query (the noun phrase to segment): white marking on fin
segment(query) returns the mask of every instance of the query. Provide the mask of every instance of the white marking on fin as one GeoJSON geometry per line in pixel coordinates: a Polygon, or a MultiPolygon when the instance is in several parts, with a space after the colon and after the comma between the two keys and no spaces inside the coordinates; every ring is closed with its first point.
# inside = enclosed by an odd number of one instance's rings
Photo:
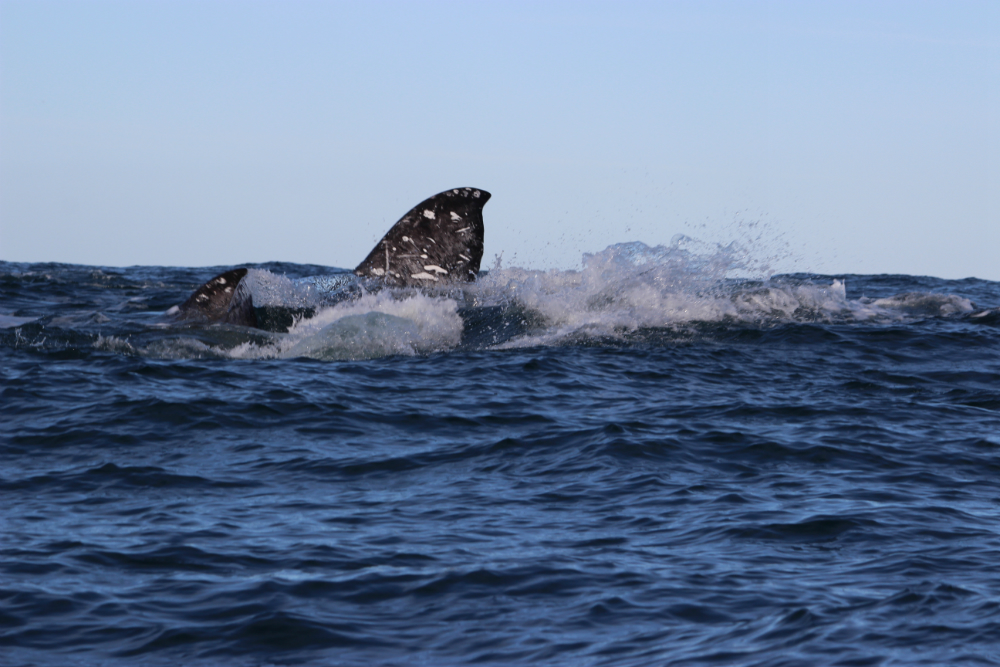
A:
{"type": "Polygon", "coordinates": [[[472,228],[470,227],[465,227],[460,229],[455,233],[467,232],[472,228]]]}
{"type": "Polygon", "coordinates": [[[462,219],[460,215],[453,211],[450,213],[451,219],[451,220],[455,221],[459,221],[462,219]]]}
{"type": "Polygon", "coordinates": [[[471,258],[463,254],[459,253],[459,257],[467,261],[471,261],[471,258]]]}
{"type": "Polygon", "coordinates": [[[426,254],[422,254],[419,256],[423,259],[427,259],[428,257],[428,255],[426,254]]]}
{"type": "Polygon", "coordinates": [[[448,271],[441,267],[436,265],[425,265],[423,268],[427,271],[432,271],[443,274],[447,275],[448,271]]]}
{"type": "Polygon", "coordinates": [[[473,193],[473,197],[475,198],[479,198],[480,196],[480,192],[479,190],[475,190],[473,193]]]}
{"type": "Polygon", "coordinates": [[[435,219],[435,215],[434,211],[429,209],[425,209],[423,212],[424,217],[428,218],[429,219],[435,219]]]}
{"type": "Polygon", "coordinates": [[[411,277],[416,279],[427,280],[438,281],[438,278],[428,273],[424,272],[421,272],[416,274],[411,274],[411,277]]]}
{"type": "Polygon", "coordinates": [[[227,282],[225,278],[224,277],[220,277],[215,281],[220,285],[225,285],[227,282]]]}
{"type": "Polygon", "coordinates": [[[382,276],[386,273],[384,269],[376,267],[372,267],[372,272],[377,276],[382,276]]]}

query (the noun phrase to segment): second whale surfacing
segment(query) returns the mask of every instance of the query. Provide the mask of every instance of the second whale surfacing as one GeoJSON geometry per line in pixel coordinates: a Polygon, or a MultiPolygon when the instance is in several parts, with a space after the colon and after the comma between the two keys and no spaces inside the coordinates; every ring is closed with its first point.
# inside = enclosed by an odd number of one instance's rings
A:
{"type": "MultiPolygon", "coordinates": [[[[484,235],[483,208],[491,196],[488,191],[469,187],[446,190],[423,201],[397,221],[353,272],[356,276],[390,287],[410,287],[423,288],[475,280],[480,270],[484,235]]],[[[167,312],[181,319],[200,322],[233,324],[255,328],[259,326],[252,295],[246,281],[248,269],[241,266],[214,277],[195,290],[187,300],[167,312]]]]}

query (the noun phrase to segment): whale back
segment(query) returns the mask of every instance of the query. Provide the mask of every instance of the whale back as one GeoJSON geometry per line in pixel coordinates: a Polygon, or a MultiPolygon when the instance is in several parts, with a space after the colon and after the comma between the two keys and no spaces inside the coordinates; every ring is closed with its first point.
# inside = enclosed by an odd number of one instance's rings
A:
{"type": "MultiPolygon", "coordinates": [[[[412,209],[392,227],[354,271],[355,275],[378,280],[392,287],[432,287],[448,283],[474,280],[479,271],[483,252],[484,226],[482,210],[491,196],[489,192],[473,188],[459,188],[443,192],[425,200],[412,209]]],[[[183,320],[231,324],[252,327],[259,327],[251,291],[246,281],[248,269],[241,267],[219,274],[201,286],[183,303],[167,312],[183,320]]]]}
{"type": "Polygon", "coordinates": [[[479,272],[483,251],[484,227],[482,211],[491,194],[477,188],[457,188],[440,193],[425,200],[413,208],[393,226],[354,271],[356,275],[380,280],[391,286],[432,287],[443,283],[473,281],[479,272]]]}
{"type": "Polygon", "coordinates": [[[250,291],[244,281],[248,271],[246,268],[236,268],[216,276],[201,286],[182,304],[178,308],[179,318],[187,320],[197,320],[232,324],[253,327],[257,327],[257,320],[250,291]]]}

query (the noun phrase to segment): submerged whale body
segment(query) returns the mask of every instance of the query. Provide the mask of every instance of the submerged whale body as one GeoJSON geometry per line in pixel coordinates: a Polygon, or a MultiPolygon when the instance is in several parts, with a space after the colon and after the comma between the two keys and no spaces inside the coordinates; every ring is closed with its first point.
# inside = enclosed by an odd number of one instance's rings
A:
{"type": "Polygon", "coordinates": [[[243,280],[248,272],[248,268],[237,268],[216,276],[197,289],[184,303],[167,313],[178,314],[181,319],[195,319],[213,322],[225,323],[256,327],[257,321],[250,292],[243,280]]]}
{"type": "MultiPolygon", "coordinates": [[[[392,227],[353,272],[356,276],[377,281],[389,287],[430,287],[448,283],[473,281],[479,273],[483,250],[484,226],[482,210],[491,195],[484,190],[473,188],[450,189],[430,197],[413,208],[392,227]]],[[[244,280],[248,272],[248,268],[236,268],[216,276],[201,286],[183,303],[167,312],[181,319],[256,327],[258,323],[251,292],[244,280]]]]}

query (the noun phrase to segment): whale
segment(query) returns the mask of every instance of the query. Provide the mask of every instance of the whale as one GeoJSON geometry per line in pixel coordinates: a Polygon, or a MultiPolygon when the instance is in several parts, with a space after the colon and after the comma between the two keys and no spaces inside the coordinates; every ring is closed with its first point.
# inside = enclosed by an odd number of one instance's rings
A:
{"type": "MultiPolygon", "coordinates": [[[[483,253],[484,230],[483,209],[492,194],[480,188],[463,187],[447,190],[426,199],[415,206],[396,222],[352,272],[358,278],[381,286],[424,289],[474,281],[478,276],[483,253]]],[[[259,324],[251,290],[247,283],[248,267],[237,267],[215,276],[200,286],[182,303],[168,310],[167,314],[183,321],[214,324],[226,324],[257,328],[259,324]]]]}

